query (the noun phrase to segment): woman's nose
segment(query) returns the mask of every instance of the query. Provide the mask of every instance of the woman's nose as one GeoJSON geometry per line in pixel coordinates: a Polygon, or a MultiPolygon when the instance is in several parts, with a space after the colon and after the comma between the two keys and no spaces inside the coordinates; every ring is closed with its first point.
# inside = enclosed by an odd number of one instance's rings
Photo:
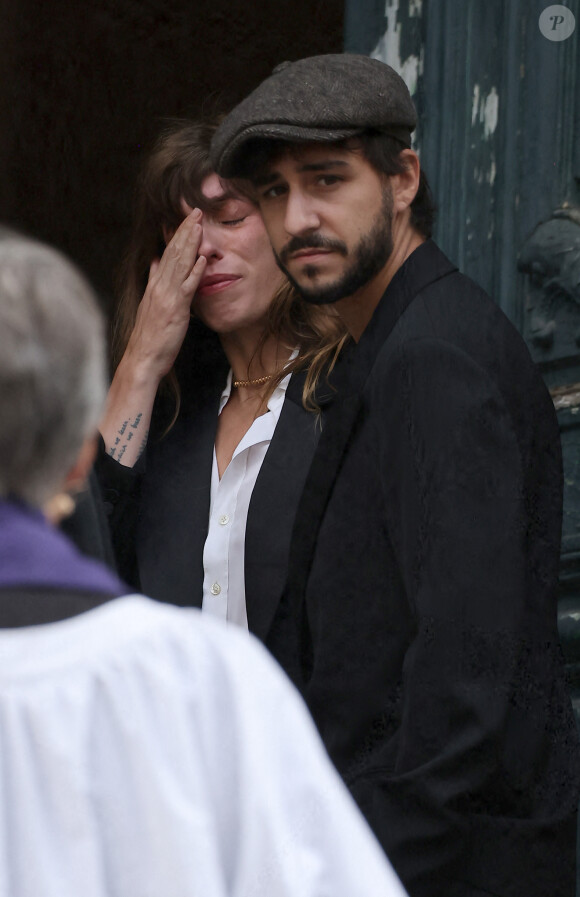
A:
{"type": "Polygon", "coordinates": [[[209,260],[213,258],[220,258],[223,254],[222,241],[219,227],[215,224],[204,215],[201,222],[202,226],[202,238],[198,253],[200,255],[204,255],[209,260]]]}

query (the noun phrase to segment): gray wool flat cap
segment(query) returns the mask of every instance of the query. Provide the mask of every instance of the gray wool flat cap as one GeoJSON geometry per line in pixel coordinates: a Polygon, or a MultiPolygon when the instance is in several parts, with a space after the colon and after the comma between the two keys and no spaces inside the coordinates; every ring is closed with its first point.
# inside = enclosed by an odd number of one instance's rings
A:
{"type": "Polygon", "coordinates": [[[244,177],[250,173],[252,150],[256,141],[275,139],[294,141],[332,142],[354,136],[368,129],[377,130],[395,137],[408,147],[411,143],[411,133],[416,125],[416,112],[407,87],[401,77],[387,64],[365,56],[345,53],[316,56],[280,64],[269,77],[231,111],[219,127],[212,141],[211,156],[213,166],[221,177],[244,177]]]}

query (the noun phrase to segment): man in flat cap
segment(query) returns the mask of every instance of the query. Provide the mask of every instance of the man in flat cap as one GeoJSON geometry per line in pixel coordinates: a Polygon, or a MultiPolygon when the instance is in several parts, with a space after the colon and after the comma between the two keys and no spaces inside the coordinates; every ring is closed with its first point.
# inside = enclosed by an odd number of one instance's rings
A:
{"type": "Polygon", "coordinates": [[[497,895],[531,897],[573,897],[576,815],[579,787],[577,734],[565,683],[556,624],[556,598],[562,503],[562,478],[558,428],[551,400],[520,336],[488,295],[456,270],[431,239],[433,207],[410,137],[417,119],[407,88],[392,68],[372,59],[344,54],[310,58],[281,66],[226,118],[215,138],[212,160],[221,176],[249,178],[280,266],[310,303],[333,303],[353,337],[353,349],[342,358],[335,398],[325,412],[323,433],[297,514],[287,593],[266,643],[300,684],[330,754],[413,897],[497,895]]]}

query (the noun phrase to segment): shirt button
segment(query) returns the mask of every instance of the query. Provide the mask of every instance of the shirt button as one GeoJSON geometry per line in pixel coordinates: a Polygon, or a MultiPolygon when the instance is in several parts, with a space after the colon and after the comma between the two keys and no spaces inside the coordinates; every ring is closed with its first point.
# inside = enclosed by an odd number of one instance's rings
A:
{"type": "Polygon", "coordinates": [[[225,525],[229,522],[230,518],[228,514],[224,514],[219,517],[219,521],[220,525],[224,526],[225,525]]]}
{"type": "Polygon", "coordinates": [[[210,590],[213,595],[219,595],[221,592],[221,586],[217,582],[212,585],[210,590]]]}

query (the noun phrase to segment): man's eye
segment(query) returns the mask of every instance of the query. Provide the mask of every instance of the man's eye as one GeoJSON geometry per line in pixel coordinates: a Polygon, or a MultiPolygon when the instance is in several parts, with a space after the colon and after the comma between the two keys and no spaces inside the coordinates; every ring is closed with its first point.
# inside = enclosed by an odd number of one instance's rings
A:
{"type": "Polygon", "coordinates": [[[262,199],[273,199],[277,198],[282,195],[285,191],[285,186],[281,184],[270,187],[262,193],[262,199]]]}
{"type": "Polygon", "coordinates": [[[334,175],[323,175],[318,178],[318,183],[322,186],[331,186],[339,182],[342,179],[338,176],[334,175]]]}
{"type": "Polygon", "coordinates": [[[242,217],[234,219],[226,220],[222,221],[221,223],[226,226],[234,226],[243,222],[247,216],[242,216],[242,217]]]}

